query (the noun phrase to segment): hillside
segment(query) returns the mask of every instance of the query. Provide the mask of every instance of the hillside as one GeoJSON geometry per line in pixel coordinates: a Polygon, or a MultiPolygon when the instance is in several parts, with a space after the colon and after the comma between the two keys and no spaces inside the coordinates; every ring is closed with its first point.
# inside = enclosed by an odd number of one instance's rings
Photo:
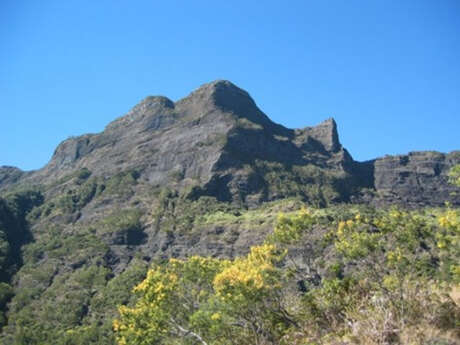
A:
{"type": "MultiPolygon", "coordinates": [[[[359,213],[385,218],[381,213],[395,205],[408,210],[420,210],[420,215],[427,223],[443,214],[442,206],[448,201],[454,210],[460,206],[459,188],[448,182],[448,172],[460,162],[460,153],[416,152],[398,156],[387,156],[366,162],[356,162],[340,142],[337,125],[331,118],[318,125],[299,129],[289,129],[274,123],[260,110],[248,93],[227,81],[216,81],[204,85],[176,103],[163,96],[148,96],[125,115],[108,124],[103,132],[68,138],[57,147],[49,163],[40,170],[25,172],[13,167],[0,167],[0,305],[2,313],[2,344],[114,344],[112,321],[119,316],[116,306],[135,302],[131,289],[144,279],[149,265],[166,263],[169,258],[185,259],[195,255],[224,259],[245,256],[250,248],[262,244],[279,224],[278,213],[294,216],[306,206],[319,211],[312,235],[292,246],[296,259],[314,238],[317,243],[325,232],[359,213]]],[[[315,276],[308,277],[318,282],[330,275],[330,264],[339,256],[332,242],[319,251],[315,248],[315,276]]],[[[425,241],[416,242],[416,251],[432,257],[434,272],[440,265],[443,252],[438,250],[433,236],[427,234],[425,241]]],[[[343,272],[352,272],[354,263],[343,263],[343,272]]],[[[368,222],[370,233],[381,228],[368,222]]],[[[439,229],[434,222],[428,229],[439,229]]]]}

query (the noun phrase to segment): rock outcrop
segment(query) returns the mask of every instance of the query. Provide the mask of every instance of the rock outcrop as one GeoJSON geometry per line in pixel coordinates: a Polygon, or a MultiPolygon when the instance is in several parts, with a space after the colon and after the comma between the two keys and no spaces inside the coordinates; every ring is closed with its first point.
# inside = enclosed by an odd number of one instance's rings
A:
{"type": "Polygon", "coordinates": [[[460,151],[455,151],[448,154],[444,154],[437,152],[425,151],[427,152],[412,152],[406,155],[388,156],[375,160],[374,165],[374,185],[379,197],[389,203],[393,203],[412,206],[443,205],[447,200],[455,204],[459,204],[458,188],[448,183],[448,173],[451,167],[455,164],[459,164],[460,160],[460,151]]]}

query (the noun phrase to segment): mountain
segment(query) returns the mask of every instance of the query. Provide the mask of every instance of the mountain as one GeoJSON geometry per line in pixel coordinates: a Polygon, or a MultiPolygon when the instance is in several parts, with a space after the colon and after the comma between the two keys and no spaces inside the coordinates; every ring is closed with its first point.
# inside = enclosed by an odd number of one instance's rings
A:
{"type": "Polygon", "coordinates": [[[274,123],[259,109],[248,93],[228,81],[219,80],[204,85],[176,103],[163,96],[148,96],[125,115],[112,122],[100,134],[89,134],[67,139],[58,146],[48,164],[38,171],[24,173],[13,167],[0,167],[0,189],[15,184],[48,184],[81,169],[87,169],[95,176],[109,177],[125,171],[134,171],[141,181],[153,186],[168,186],[181,191],[188,190],[191,198],[207,195],[216,197],[219,201],[231,201],[250,206],[264,202],[292,196],[300,196],[306,200],[321,205],[331,202],[345,202],[362,199],[362,189],[367,189],[363,202],[396,202],[406,205],[439,205],[448,200],[456,205],[460,199],[450,196],[454,189],[447,183],[446,174],[450,167],[460,161],[460,151],[444,154],[433,152],[419,152],[401,156],[380,158],[369,162],[357,163],[340,143],[335,120],[328,119],[316,126],[293,130],[274,123]]]}
{"type": "Polygon", "coordinates": [[[458,189],[448,183],[448,170],[460,161],[460,153],[416,152],[398,156],[388,156],[365,162],[356,162],[341,144],[334,119],[328,119],[318,125],[299,129],[289,129],[273,122],[260,110],[248,93],[229,82],[219,80],[204,85],[176,103],[163,96],[148,96],[125,115],[113,121],[100,133],[68,138],[57,147],[49,163],[39,170],[25,172],[13,167],[0,167],[0,315],[1,339],[3,344],[113,344],[112,320],[117,314],[116,306],[132,302],[131,288],[144,278],[148,265],[173,257],[182,258],[194,255],[233,258],[247,253],[250,247],[259,244],[272,232],[278,212],[295,212],[306,205],[317,207],[337,205],[336,218],[342,219],[342,207],[381,208],[396,204],[408,209],[441,206],[448,200],[453,207],[460,205],[458,189]]]}

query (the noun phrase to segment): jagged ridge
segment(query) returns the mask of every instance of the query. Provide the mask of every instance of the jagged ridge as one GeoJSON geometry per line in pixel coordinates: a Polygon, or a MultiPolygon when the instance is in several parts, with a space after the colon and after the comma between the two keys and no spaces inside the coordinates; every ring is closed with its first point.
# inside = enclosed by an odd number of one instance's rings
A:
{"type": "Polygon", "coordinates": [[[312,197],[306,189],[287,185],[295,183],[299,186],[317,184],[328,187],[327,195],[319,197],[334,201],[348,201],[351,197],[368,203],[370,196],[361,199],[360,189],[366,188],[377,190],[379,198],[405,203],[438,204],[446,200],[457,203],[459,198],[450,196],[453,188],[447,185],[446,172],[454,164],[459,162],[459,156],[456,152],[449,155],[411,154],[394,160],[413,162],[404,168],[392,167],[395,163],[388,157],[365,163],[355,162],[347,151],[340,143],[335,121],[331,118],[316,126],[293,130],[274,123],[260,110],[248,93],[228,81],[218,80],[202,86],[189,95],[175,103],[163,96],[151,96],[144,99],[125,115],[113,121],[100,134],[89,134],[67,139],[58,146],[49,163],[42,169],[26,174],[11,168],[1,168],[0,173],[0,188],[17,182],[40,183],[49,183],[79,169],[87,168],[96,176],[111,176],[122,171],[135,169],[140,174],[140,179],[154,185],[168,185],[176,189],[193,188],[193,196],[212,195],[222,200],[255,203],[299,194],[307,199],[312,197]],[[284,178],[287,188],[275,187],[274,184],[281,184],[284,178]]]}

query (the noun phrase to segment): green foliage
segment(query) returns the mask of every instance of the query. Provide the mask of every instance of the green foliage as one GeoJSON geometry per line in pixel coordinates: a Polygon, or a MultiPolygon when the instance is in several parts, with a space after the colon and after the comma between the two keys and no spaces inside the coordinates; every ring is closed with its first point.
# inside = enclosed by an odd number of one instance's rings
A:
{"type": "Polygon", "coordinates": [[[226,203],[218,202],[214,197],[203,196],[194,201],[190,200],[174,191],[167,189],[163,189],[160,193],[157,204],[152,212],[152,216],[157,224],[157,226],[167,232],[184,233],[190,232],[195,228],[195,224],[203,224],[205,215],[209,213],[219,213],[217,212],[227,213],[236,212],[236,207],[226,203]]]}
{"type": "MultiPolygon", "coordinates": [[[[90,262],[93,258],[96,260],[101,257],[99,255],[106,253],[108,249],[107,245],[97,236],[93,233],[89,231],[82,231],[68,236],[62,234],[53,238],[47,243],[43,249],[43,252],[47,253],[52,258],[59,258],[68,262],[77,264],[81,262],[90,262]]],[[[40,242],[42,246],[44,242],[40,242]]]]}
{"type": "Polygon", "coordinates": [[[118,210],[100,221],[96,224],[97,232],[101,234],[105,233],[118,232],[140,231],[142,227],[141,221],[140,220],[143,213],[140,209],[128,209],[118,210]]]}
{"type": "Polygon", "coordinates": [[[89,178],[92,174],[90,170],[86,168],[81,169],[74,172],[63,176],[51,184],[46,186],[45,189],[52,189],[69,183],[70,182],[75,182],[76,184],[80,184],[89,178]]]}
{"type": "Polygon", "coordinates": [[[52,343],[57,344],[114,344],[114,337],[112,329],[112,320],[117,313],[116,306],[121,303],[129,303],[132,298],[131,289],[144,278],[147,268],[145,263],[134,259],[125,270],[114,278],[110,269],[94,264],[88,264],[69,272],[57,272],[58,266],[42,265],[35,267],[22,267],[22,287],[10,303],[10,313],[9,324],[4,335],[6,343],[15,345],[52,343]]]}
{"type": "Polygon", "coordinates": [[[301,208],[302,203],[296,199],[285,199],[272,202],[268,202],[256,209],[242,210],[230,206],[232,205],[225,204],[218,208],[214,206],[215,211],[212,211],[212,208],[205,210],[205,214],[196,216],[194,222],[199,225],[204,224],[222,225],[243,224],[252,228],[256,228],[262,225],[271,225],[275,223],[277,213],[284,211],[288,213],[301,208]]]}
{"type": "Polygon", "coordinates": [[[355,259],[366,257],[372,252],[376,250],[380,239],[381,239],[381,233],[373,233],[366,231],[361,231],[361,222],[359,222],[360,217],[357,215],[355,220],[348,220],[347,222],[341,221],[339,224],[336,236],[335,246],[339,253],[343,254],[346,258],[355,259]]]}
{"type": "Polygon", "coordinates": [[[77,213],[93,200],[103,195],[107,196],[123,198],[131,196],[133,191],[133,186],[137,185],[137,180],[139,176],[138,172],[132,170],[121,172],[106,179],[99,177],[91,177],[92,173],[88,169],[84,168],[73,173],[63,177],[55,183],[47,187],[47,191],[56,188],[61,188],[61,192],[54,197],[50,199],[40,207],[35,209],[29,216],[30,221],[57,215],[71,215],[77,213]]]}
{"type": "Polygon", "coordinates": [[[317,221],[316,217],[312,213],[310,210],[304,208],[296,214],[288,216],[282,213],[279,214],[276,225],[274,231],[273,237],[273,241],[284,244],[291,244],[296,242],[300,239],[304,232],[308,231],[317,221]]]}
{"type": "Polygon", "coordinates": [[[267,181],[268,193],[276,198],[297,196],[302,198],[310,204],[318,207],[322,207],[326,206],[339,197],[339,192],[342,188],[342,180],[346,177],[339,172],[330,172],[313,165],[297,166],[287,167],[277,162],[272,162],[257,160],[254,167],[255,171],[267,181]]]}
{"type": "Polygon", "coordinates": [[[243,129],[250,130],[261,130],[264,128],[259,124],[255,123],[251,121],[246,118],[238,118],[237,121],[236,126],[243,129]]]}
{"type": "MultiPolygon", "coordinates": [[[[193,257],[186,260],[171,260],[164,265],[154,266],[149,272],[146,280],[135,289],[138,298],[134,307],[120,307],[121,318],[113,324],[120,344],[330,344],[341,342],[352,344],[370,344],[423,343],[429,341],[451,340],[460,317],[460,309],[449,296],[450,288],[458,283],[459,211],[452,209],[417,211],[405,211],[394,208],[387,211],[379,211],[361,206],[324,209],[306,209],[280,214],[273,233],[264,245],[252,248],[249,256],[230,260],[193,257]]],[[[241,216],[232,212],[216,211],[202,217],[202,221],[227,224],[237,222],[241,216]]]]}
{"type": "MultiPolygon", "coordinates": [[[[426,340],[429,335],[421,325],[449,338],[449,330],[455,329],[455,322],[459,321],[460,309],[449,297],[449,286],[459,284],[456,275],[459,259],[459,211],[449,209],[439,212],[408,212],[394,208],[388,211],[360,212],[356,210],[342,215],[334,214],[336,227],[323,235],[330,244],[320,255],[326,252],[330,260],[333,253],[339,261],[329,267],[333,277],[309,285],[307,292],[303,297],[303,308],[299,316],[299,323],[303,323],[304,336],[295,335],[309,342],[327,343],[337,341],[347,341],[353,344],[419,343],[426,340]]],[[[305,231],[293,231],[291,227],[283,226],[288,222],[282,218],[273,236],[282,245],[286,244],[285,238],[292,234],[294,242],[303,241],[301,235],[310,241],[314,238],[305,231]],[[277,230],[284,236],[276,235],[277,230]]],[[[300,270],[298,262],[294,267],[297,279],[302,273],[308,282],[308,272],[321,270],[316,259],[306,256],[302,265],[308,265],[308,270],[300,270]]],[[[301,223],[295,218],[301,218],[301,214],[292,218],[291,223],[301,223]]],[[[300,229],[310,228],[307,224],[300,229]]]]}
{"type": "Polygon", "coordinates": [[[13,289],[10,285],[6,283],[0,282],[0,328],[4,326],[6,323],[6,317],[4,314],[6,305],[8,301],[12,298],[14,294],[13,289]]]}
{"type": "Polygon", "coordinates": [[[91,344],[106,345],[113,345],[115,341],[110,321],[106,321],[101,324],[93,323],[95,324],[77,326],[67,330],[59,332],[59,337],[54,340],[56,345],[87,345],[91,344]]]}
{"type": "Polygon", "coordinates": [[[39,193],[9,195],[8,200],[0,199],[0,266],[9,272],[0,287],[0,322],[4,325],[0,342],[7,344],[114,344],[117,337],[120,344],[250,344],[406,344],[455,343],[459,309],[450,296],[458,292],[459,274],[459,210],[454,208],[408,211],[398,209],[378,210],[366,206],[342,205],[321,209],[313,208],[312,204],[325,205],[334,195],[343,176],[323,175],[321,170],[292,168],[288,175],[277,174],[276,163],[263,173],[271,174],[280,184],[269,193],[297,193],[300,197],[272,202],[253,209],[246,209],[205,196],[192,201],[185,193],[157,188],[154,194],[132,175],[123,173],[107,179],[92,176],[85,169],[54,188],[68,194],[63,195],[46,190],[48,199],[43,204],[39,193]],[[142,234],[147,223],[158,230],[193,239],[203,235],[203,228],[224,228],[224,234],[212,234],[213,238],[224,244],[230,232],[256,231],[261,234],[274,227],[274,231],[261,246],[253,247],[247,256],[229,259],[192,256],[186,259],[174,259],[152,265],[147,276],[147,264],[139,258],[146,254],[130,252],[135,246],[120,246],[120,234],[142,234]],[[129,206],[106,214],[105,201],[120,205],[135,191],[136,197],[129,206]],[[10,234],[28,234],[28,221],[33,232],[28,241],[12,243],[10,234]],[[308,185],[312,180],[323,181],[324,187],[307,197],[308,185]],[[122,249],[138,259],[116,262],[122,249]],[[22,262],[11,265],[11,253],[13,248],[22,262]],[[94,219],[89,218],[85,208],[96,210],[94,219]],[[326,185],[333,186],[330,196],[326,185]],[[299,200],[308,200],[309,207],[299,200]]]}
{"type": "Polygon", "coordinates": [[[78,181],[84,181],[90,177],[91,175],[91,171],[89,169],[85,168],[83,168],[76,173],[76,177],[78,181]]]}
{"type": "Polygon", "coordinates": [[[452,280],[457,283],[460,283],[460,210],[448,208],[439,214],[437,218],[439,223],[439,229],[435,235],[436,244],[440,252],[440,259],[442,271],[445,277],[452,280]]]}
{"type": "Polygon", "coordinates": [[[0,229],[0,269],[3,273],[7,270],[8,258],[10,251],[10,242],[9,244],[7,233],[5,229],[1,228],[0,229]]]}
{"type": "Polygon", "coordinates": [[[258,208],[250,209],[243,209],[234,204],[224,202],[220,202],[213,197],[206,196],[202,196],[196,200],[191,200],[184,196],[170,190],[164,189],[159,195],[158,202],[154,207],[151,216],[157,227],[164,231],[182,235],[192,235],[201,232],[204,226],[224,226],[243,227],[256,230],[263,228],[268,229],[275,223],[278,212],[285,212],[289,213],[301,208],[302,202],[293,198],[274,201],[265,203],[258,208]]]}
{"type": "Polygon", "coordinates": [[[127,171],[121,172],[111,177],[105,181],[105,188],[104,193],[110,195],[124,196],[128,196],[132,194],[132,187],[136,185],[139,177],[139,173],[134,170],[127,171]]]}
{"type": "Polygon", "coordinates": [[[449,175],[449,182],[459,187],[460,187],[460,164],[456,164],[458,165],[453,166],[449,172],[448,177],[449,175]]]}
{"type": "Polygon", "coordinates": [[[105,285],[110,273],[108,269],[98,266],[83,267],[73,272],[59,275],[46,290],[34,294],[31,301],[24,305],[20,305],[17,296],[13,299],[11,307],[14,312],[9,320],[9,324],[16,325],[15,332],[11,336],[11,343],[16,345],[25,344],[60,343],[69,329],[76,328],[84,322],[93,293],[105,285]]]}
{"type": "Polygon", "coordinates": [[[43,197],[40,192],[30,191],[23,192],[7,195],[4,200],[0,198],[0,281],[7,281],[9,277],[17,268],[20,263],[20,246],[24,243],[30,240],[30,236],[26,220],[26,216],[28,212],[43,201],[43,197]]]}
{"type": "Polygon", "coordinates": [[[234,261],[193,256],[186,260],[170,259],[165,266],[155,266],[148,271],[147,278],[134,289],[139,297],[134,307],[120,307],[121,318],[113,323],[119,344],[192,344],[196,343],[207,344],[260,344],[271,339],[279,339],[288,327],[289,319],[280,301],[280,296],[277,290],[282,284],[280,272],[276,265],[282,258],[273,245],[265,245],[253,248],[247,257],[239,258],[234,261]]]}
{"type": "Polygon", "coordinates": [[[91,318],[95,321],[102,322],[106,319],[109,319],[117,315],[116,311],[118,305],[124,304],[124,305],[132,303],[135,297],[132,293],[132,289],[142,281],[145,277],[147,272],[148,266],[145,262],[134,258],[130,263],[128,267],[122,272],[109,281],[105,287],[97,292],[93,297],[91,301],[91,305],[92,313],[91,318]]]}
{"type": "MultiPolygon", "coordinates": [[[[91,173],[87,169],[83,169],[64,178],[63,191],[54,197],[49,199],[39,207],[33,209],[28,216],[28,221],[32,222],[52,216],[61,215],[70,215],[81,210],[83,208],[95,198],[100,195],[105,187],[98,178],[89,178],[91,173]]],[[[57,186],[48,186],[48,188],[54,188],[57,186]]]]}
{"type": "Polygon", "coordinates": [[[92,200],[96,195],[100,193],[99,186],[96,179],[89,179],[78,188],[68,190],[64,196],[58,198],[55,202],[57,207],[64,211],[66,213],[72,213],[76,211],[80,210],[92,200]]]}

